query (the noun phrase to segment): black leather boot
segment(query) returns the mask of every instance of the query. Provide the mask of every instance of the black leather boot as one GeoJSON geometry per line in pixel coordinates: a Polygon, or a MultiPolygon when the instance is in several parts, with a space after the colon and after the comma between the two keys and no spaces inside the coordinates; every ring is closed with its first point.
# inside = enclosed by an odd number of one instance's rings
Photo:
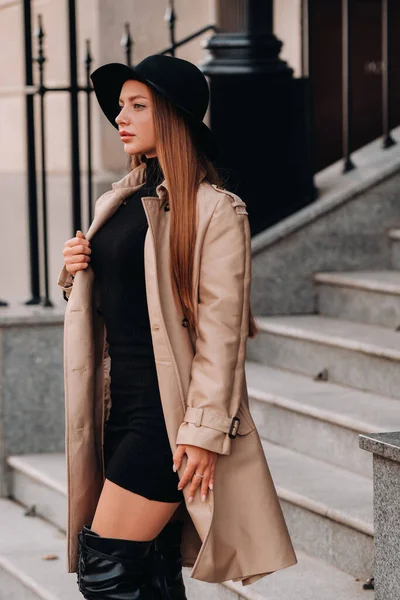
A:
{"type": "Polygon", "coordinates": [[[168,592],[163,572],[160,573],[160,564],[155,552],[155,540],[145,541],[138,541],[103,537],[92,531],[88,525],[84,525],[78,535],[79,545],[78,587],[84,598],[91,600],[169,600],[168,592]]]}
{"type": "Polygon", "coordinates": [[[184,582],[182,575],[182,559],[180,547],[182,534],[183,521],[178,520],[168,522],[164,528],[155,539],[156,545],[156,551],[161,554],[164,566],[165,578],[168,591],[168,596],[169,600],[187,600],[184,582]]]}

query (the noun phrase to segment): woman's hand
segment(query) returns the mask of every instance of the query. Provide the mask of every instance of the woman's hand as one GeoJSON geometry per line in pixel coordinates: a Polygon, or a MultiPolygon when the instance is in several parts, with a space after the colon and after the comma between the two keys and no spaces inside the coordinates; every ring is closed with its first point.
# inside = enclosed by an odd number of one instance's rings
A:
{"type": "Polygon", "coordinates": [[[87,268],[89,261],[91,260],[89,254],[91,253],[90,242],[86,239],[84,234],[79,230],[78,230],[75,237],[65,242],[63,251],[65,267],[68,272],[74,276],[77,271],[87,268]]]}
{"type": "Polygon", "coordinates": [[[192,445],[179,444],[173,456],[173,461],[174,465],[173,470],[176,471],[180,467],[182,459],[186,452],[188,458],[186,467],[182,477],[177,488],[181,489],[190,482],[188,503],[192,501],[197,488],[201,485],[201,501],[205,501],[209,489],[213,490],[215,466],[218,454],[214,452],[192,445]],[[204,475],[202,478],[194,474],[204,475]]]}

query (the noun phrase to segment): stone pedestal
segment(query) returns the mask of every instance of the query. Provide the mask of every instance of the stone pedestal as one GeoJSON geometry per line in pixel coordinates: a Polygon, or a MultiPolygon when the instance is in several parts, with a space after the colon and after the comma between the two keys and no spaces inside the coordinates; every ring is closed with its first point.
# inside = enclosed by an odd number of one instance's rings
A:
{"type": "Polygon", "coordinates": [[[386,433],[360,435],[360,448],[373,453],[374,501],[375,561],[374,571],[375,587],[375,600],[398,600],[400,596],[400,432],[390,432],[386,433]]]}
{"type": "Polygon", "coordinates": [[[0,497],[8,494],[9,490],[5,460],[7,456],[28,453],[53,452],[63,452],[65,439],[63,363],[63,328],[64,310],[60,308],[51,309],[38,306],[12,306],[0,312],[0,497]]]}

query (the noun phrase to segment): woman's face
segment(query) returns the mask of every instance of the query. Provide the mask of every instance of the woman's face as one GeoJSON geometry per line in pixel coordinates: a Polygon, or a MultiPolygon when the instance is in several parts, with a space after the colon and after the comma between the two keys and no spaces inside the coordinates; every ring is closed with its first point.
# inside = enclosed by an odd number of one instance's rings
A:
{"type": "Polygon", "coordinates": [[[125,152],[130,155],[137,154],[145,154],[148,158],[156,156],[156,144],[153,117],[153,107],[150,89],[146,84],[135,80],[128,80],[123,85],[120,94],[119,103],[121,110],[115,120],[118,126],[125,152]]]}

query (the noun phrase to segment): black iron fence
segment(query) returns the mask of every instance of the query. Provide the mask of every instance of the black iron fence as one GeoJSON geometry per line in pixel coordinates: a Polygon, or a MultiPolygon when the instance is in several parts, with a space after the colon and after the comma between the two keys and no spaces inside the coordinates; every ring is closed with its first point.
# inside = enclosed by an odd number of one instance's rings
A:
{"type": "MultiPolygon", "coordinates": [[[[336,53],[341,63],[338,83],[341,90],[341,104],[338,108],[341,119],[341,150],[343,161],[343,175],[357,167],[352,158],[352,151],[360,145],[354,133],[354,126],[357,109],[354,102],[354,97],[356,90],[355,75],[359,78],[359,73],[355,74],[355,64],[359,67],[354,55],[370,51],[371,41],[367,33],[373,34],[377,46],[371,51],[378,53],[378,60],[363,65],[366,72],[368,70],[381,80],[380,102],[375,105],[369,116],[375,118],[379,112],[382,135],[382,149],[391,148],[396,142],[392,136],[391,130],[398,116],[393,114],[393,99],[396,95],[393,89],[393,75],[392,62],[400,47],[393,45],[392,33],[399,23],[400,13],[397,0],[319,0],[302,0],[302,74],[310,79],[313,88],[319,78],[316,67],[318,59],[328,72],[329,66],[326,61],[326,53],[336,53]],[[338,31],[341,38],[333,49],[329,44],[333,37],[323,40],[324,48],[318,43],[316,29],[322,30],[321,15],[323,10],[330,11],[331,22],[327,23],[331,31],[338,31]],[[372,27],[358,18],[364,11],[365,19],[375,18],[375,23],[372,27]],[[360,36],[360,28],[366,29],[364,40],[360,36]],[[353,37],[357,32],[357,48],[353,37]],[[396,9],[396,22],[393,17],[394,9],[396,9]],[[363,49],[358,46],[361,38],[363,49]]],[[[314,118],[318,112],[318,102],[322,104],[320,95],[315,103],[314,118]]],[[[370,141],[375,138],[376,127],[371,133],[370,141]]],[[[314,122],[315,133],[321,123],[314,122]]],[[[328,165],[333,160],[331,156],[328,165]]]]}
{"type": "MultiPolygon", "coordinates": [[[[83,93],[86,97],[87,184],[86,205],[88,222],[92,222],[92,176],[91,95],[93,91],[90,80],[93,58],[91,53],[90,40],[86,39],[86,51],[84,59],[86,76],[84,85],[79,85],[76,28],[76,9],[75,0],[68,0],[69,66],[69,85],[54,87],[45,86],[45,70],[47,58],[44,48],[46,34],[42,17],[40,14],[34,34],[36,41],[36,56],[33,56],[32,21],[31,0],[24,0],[25,79],[27,138],[27,195],[28,199],[31,297],[25,304],[41,304],[48,307],[54,306],[49,297],[48,264],[47,190],[46,140],[45,133],[46,112],[44,99],[49,93],[68,92],[70,101],[71,176],[72,188],[72,235],[82,227],[82,206],[79,129],[78,94],[83,93]],[[39,257],[40,245],[38,225],[38,200],[37,163],[35,149],[36,138],[34,112],[34,96],[39,96],[40,180],[42,217],[43,281],[45,295],[42,301],[40,294],[40,262],[39,257]],[[37,75],[38,83],[34,84],[34,67],[37,63],[37,75]]],[[[176,49],[209,31],[215,31],[216,27],[211,24],[176,42],[176,17],[173,1],[168,0],[164,19],[169,31],[170,45],[159,53],[175,55],[176,49]]],[[[133,42],[130,31],[130,24],[126,21],[121,40],[126,65],[132,66],[133,42]]]]}
{"type": "MultiPolygon", "coordinates": [[[[357,3],[375,7],[381,13],[376,25],[381,28],[379,69],[381,90],[379,105],[375,111],[379,111],[384,150],[396,143],[390,131],[397,118],[396,105],[393,101],[393,70],[393,60],[396,54],[393,43],[393,10],[400,23],[400,5],[391,0],[302,0],[302,77],[291,82],[291,69],[286,68],[288,81],[278,84],[273,65],[286,65],[278,59],[280,43],[273,34],[272,25],[273,0],[249,0],[240,4],[247,7],[248,18],[243,30],[237,13],[238,2],[215,2],[226,10],[232,8],[232,23],[236,23],[238,33],[231,34],[224,29],[211,24],[178,41],[176,37],[176,17],[173,0],[167,0],[164,20],[168,28],[170,45],[159,53],[175,55],[176,49],[209,31],[217,32],[207,47],[214,55],[213,62],[206,65],[204,72],[211,75],[214,110],[211,114],[211,125],[225,140],[224,160],[228,169],[237,167],[235,161],[239,160],[238,174],[248,192],[253,184],[252,159],[242,174],[244,157],[238,157],[236,136],[231,140],[236,104],[227,107],[224,97],[235,98],[240,77],[246,72],[248,79],[242,79],[252,90],[251,81],[265,81],[262,94],[255,93],[254,99],[260,103],[254,121],[266,129],[263,161],[270,165],[277,164],[271,171],[269,182],[271,199],[276,198],[277,206],[268,205],[268,215],[260,214],[259,224],[263,229],[314,200],[315,194],[312,185],[312,173],[318,169],[318,139],[332,146],[330,137],[320,132],[321,122],[316,121],[322,101],[313,92],[325,77],[331,77],[328,66],[322,65],[322,72],[317,69],[321,48],[317,47],[319,33],[321,43],[320,23],[323,12],[335,8],[339,23],[334,26],[328,22],[328,28],[341,38],[335,41],[335,50],[329,46],[323,59],[333,56],[339,62],[335,92],[330,99],[338,111],[340,126],[335,128],[339,148],[337,156],[328,157],[327,165],[343,156],[343,175],[357,167],[352,158],[352,153],[357,144],[354,133],[354,35],[360,28],[354,18],[354,8],[357,3]],[[295,189],[285,196],[283,181],[295,180],[295,189]],[[292,126],[293,114],[300,112],[305,116],[292,126]],[[271,22],[267,28],[260,23],[264,18],[271,22]],[[271,184],[276,170],[276,191],[271,184]],[[316,148],[313,161],[311,152],[310,147],[316,148]],[[298,95],[299,101],[288,100],[298,95]],[[265,115],[268,111],[272,113],[266,120],[265,115]],[[263,15],[256,21],[255,14],[263,15]]],[[[70,105],[72,235],[82,227],[82,202],[79,131],[78,94],[86,96],[86,149],[87,175],[85,199],[88,223],[92,222],[92,178],[91,85],[89,76],[93,62],[90,40],[86,40],[84,61],[85,67],[85,81],[82,86],[78,80],[78,67],[75,0],[68,0],[69,56],[69,85],[52,88],[46,85],[45,25],[40,15],[34,32],[35,57],[33,51],[31,0],[23,0],[24,18],[27,174],[27,189],[29,224],[31,297],[26,303],[53,306],[49,296],[48,271],[46,156],[45,121],[46,115],[44,98],[51,93],[68,92],[70,105]],[[43,239],[39,241],[38,214],[38,180],[39,176],[43,239]],[[39,97],[39,131],[35,132],[34,97],[39,97]],[[39,171],[35,152],[35,140],[38,133],[40,137],[39,171]],[[39,268],[39,248],[43,250],[43,274],[39,268]],[[41,281],[44,288],[44,299],[40,295],[41,281]]],[[[125,63],[132,67],[134,44],[128,21],[123,27],[121,42],[125,63]]],[[[257,216],[257,206],[251,210],[257,216]]],[[[252,142],[244,138],[244,145],[252,142]]]]}

